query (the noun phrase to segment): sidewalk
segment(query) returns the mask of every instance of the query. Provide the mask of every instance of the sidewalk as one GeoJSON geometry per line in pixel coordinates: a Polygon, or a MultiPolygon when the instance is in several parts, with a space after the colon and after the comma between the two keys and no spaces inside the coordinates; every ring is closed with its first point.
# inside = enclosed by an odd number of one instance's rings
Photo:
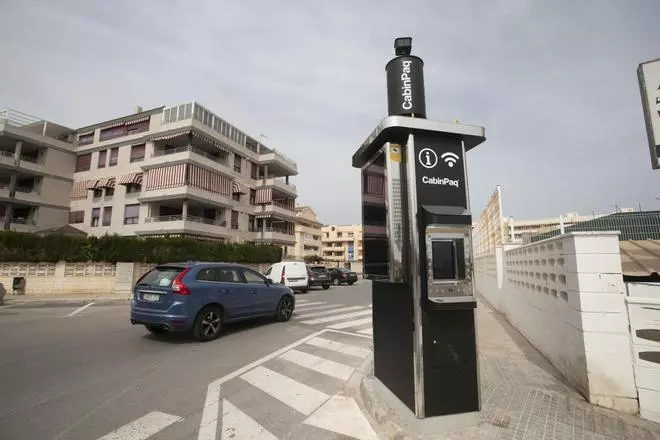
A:
{"type": "MultiPolygon", "coordinates": [[[[570,387],[550,363],[496,311],[486,301],[480,301],[477,310],[482,412],[482,423],[478,426],[457,430],[445,436],[425,436],[430,440],[449,439],[453,440],[482,439],[548,439],[567,440],[571,439],[610,440],[619,439],[642,440],[660,439],[660,425],[637,417],[592,405],[570,387]]],[[[382,419],[383,409],[378,407],[378,401],[365,385],[365,381],[359,392],[373,419],[382,419]]],[[[398,421],[388,421],[387,431],[397,427],[398,421]]],[[[398,425],[400,434],[406,433],[406,429],[398,425]]],[[[404,435],[396,438],[409,438],[404,435]]]]}
{"type": "Polygon", "coordinates": [[[95,294],[91,293],[81,294],[65,294],[67,295],[46,294],[12,295],[8,293],[4,298],[0,306],[7,308],[21,306],[65,304],[70,305],[84,305],[92,302],[101,304],[105,303],[110,304],[114,304],[129,303],[131,298],[131,294],[95,294]]]}

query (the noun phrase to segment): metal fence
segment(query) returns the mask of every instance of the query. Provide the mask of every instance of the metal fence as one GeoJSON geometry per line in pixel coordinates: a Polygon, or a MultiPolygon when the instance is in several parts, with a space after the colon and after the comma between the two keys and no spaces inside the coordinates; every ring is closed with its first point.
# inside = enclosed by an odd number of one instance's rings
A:
{"type": "MultiPolygon", "coordinates": [[[[635,240],[660,240],[660,211],[642,211],[638,212],[633,212],[617,213],[574,224],[564,228],[564,233],[592,231],[620,231],[620,241],[635,240]]],[[[530,238],[530,242],[535,242],[560,235],[562,230],[558,228],[535,236],[530,238]]]]}

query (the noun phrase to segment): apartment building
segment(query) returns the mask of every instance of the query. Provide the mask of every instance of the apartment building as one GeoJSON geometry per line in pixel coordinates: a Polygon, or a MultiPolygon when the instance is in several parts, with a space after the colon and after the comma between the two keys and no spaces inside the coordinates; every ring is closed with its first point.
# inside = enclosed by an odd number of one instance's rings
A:
{"type": "Polygon", "coordinates": [[[552,231],[568,227],[573,225],[605,216],[606,214],[580,215],[576,212],[571,212],[556,217],[540,219],[514,220],[514,217],[506,217],[502,219],[503,238],[505,243],[529,243],[532,237],[552,231]]]}
{"type": "Polygon", "coordinates": [[[317,215],[311,207],[307,206],[298,206],[296,209],[297,220],[295,230],[295,234],[296,240],[295,245],[289,248],[288,253],[289,258],[303,260],[307,257],[321,257],[322,253],[322,243],[321,239],[322,233],[322,223],[319,222],[317,215]]]}
{"type": "Polygon", "coordinates": [[[0,220],[4,229],[25,232],[31,232],[67,224],[69,216],[69,196],[72,186],[76,153],[75,138],[72,129],[13,110],[0,110],[0,220]]]}
{"type": "Polygon", "coordinates": [[[349,266],[354,270],[361,272],[363,243],[362,242],[362,225],[329,225],[322,228],[322,258],[326,261],[333,263],[339,266],[349,266]]]}
{"type": "Polygon", "coordinates": [[[71,192],[71,224],[92,235],[113,234],[147,236],[183,236],[201,239],[234,242],[242,241],[289,246],[295,245],[295,226],[297,218],[295,210],[296,189],[289,177],[297,174],[297,164],[281,153],[267,147],[196,102],[142,111],[79,129],[76,134],[77,147],[73,188],[71,192]]]}

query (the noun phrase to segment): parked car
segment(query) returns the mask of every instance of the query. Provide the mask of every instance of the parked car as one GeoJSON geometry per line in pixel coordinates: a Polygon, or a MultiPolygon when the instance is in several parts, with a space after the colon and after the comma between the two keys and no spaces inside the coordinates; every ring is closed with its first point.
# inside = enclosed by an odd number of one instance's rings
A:
{"type": "Polygon", "coordinates": [[[321,286],[325,290],[329,289],[331,281],[330,275],[328,271],[325,266],[314,266],[308,265],[309,287],[321,286]]]}
{"type": "Polygon", "coordinates": [[[172,331],[192,331],[195,338],[201,341],[207,341],[217,338],[220,334],[224,324],[258,317],[271,316],[280,321],[289,321],[295,308],[295,296],[292,290],[285,286],[274,284],[270,279],[247,267],[238,264],[216,263],[171,263],[158,266],[141,277],[134,286],[130,320],[133,325],[142,324],[152,333],[160,334],[172,331]]]}
{"type": "Polygon", "coordinates": [[[273,264],[266,270],[265,275],[275,283],[283,284],[295,291],[299,291],[303,293],[307,292],[309,288],[309,275],[307,266],[304,262],[294,261],[284,261],[273,264]]]}
{"type": "Polygon", "coordinates": [[[345,268],[333,268],[330,270],[330,274],[332,282],[335,286],[342,284],[346,284],[351,285],[358,281],[358,277],[356,272],[350,270],[345,268]]]}

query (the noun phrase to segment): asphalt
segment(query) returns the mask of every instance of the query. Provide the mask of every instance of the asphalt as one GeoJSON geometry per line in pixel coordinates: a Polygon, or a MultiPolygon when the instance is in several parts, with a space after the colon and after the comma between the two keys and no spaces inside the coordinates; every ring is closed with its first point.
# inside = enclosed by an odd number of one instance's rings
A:
{"type": "MultiPolygon", "coordinates": [[[[289,345],[325,330],[332,322],[315,323],[298,315],[285,324],[262,320],[228,326],[222,337],[212,342],[199,343],[180,333],[156,338],[140,326],[131,326],[129,322],[129,306],[125,298],[110,300],[90,298],[48,298],[32,301],[28,298],[7,298],[0,311],[0,439],[25,440],[39,439],[70,440],[97,439],[114,432],[114,438],[135,439],[197,439],[210,384],[289,345]],[[150,436],[116,430],[145,416],[140,423],[146,427],[151,419],[170,420],[168,426],[150,436]]],[[[232,404],[276,433],[278,437],[344,439],[348,437],[308,425],[302,426],[300,417],[287,419],[283,408],[268,400],[247,383],[235,380],[226,384],[222,398],[233,394],[232,404]]],[[[317,290],[296,296],[299,301],[320,303],[314,307],[356,307],[358,311],[370,309],[371,302],[369,284],[362,282],[356,286],[334,287],[327,291],[317,290]]],[[[307,372],[298,372],[297,380],[311,387],[315,386],[331,396],[338,388],[339,382],[323,381],[307,372]]],[[[350,328],[328,334],[326,340],[340,340],[369,349],[369,337],[348,334],[350,328]]],[[[271,370],[294,377],[295,367],[278,358],[263,364],[271,370]]],[[[294,351],[299,357],[301,352],[313,353],[312,346],[294,351]]]]}

